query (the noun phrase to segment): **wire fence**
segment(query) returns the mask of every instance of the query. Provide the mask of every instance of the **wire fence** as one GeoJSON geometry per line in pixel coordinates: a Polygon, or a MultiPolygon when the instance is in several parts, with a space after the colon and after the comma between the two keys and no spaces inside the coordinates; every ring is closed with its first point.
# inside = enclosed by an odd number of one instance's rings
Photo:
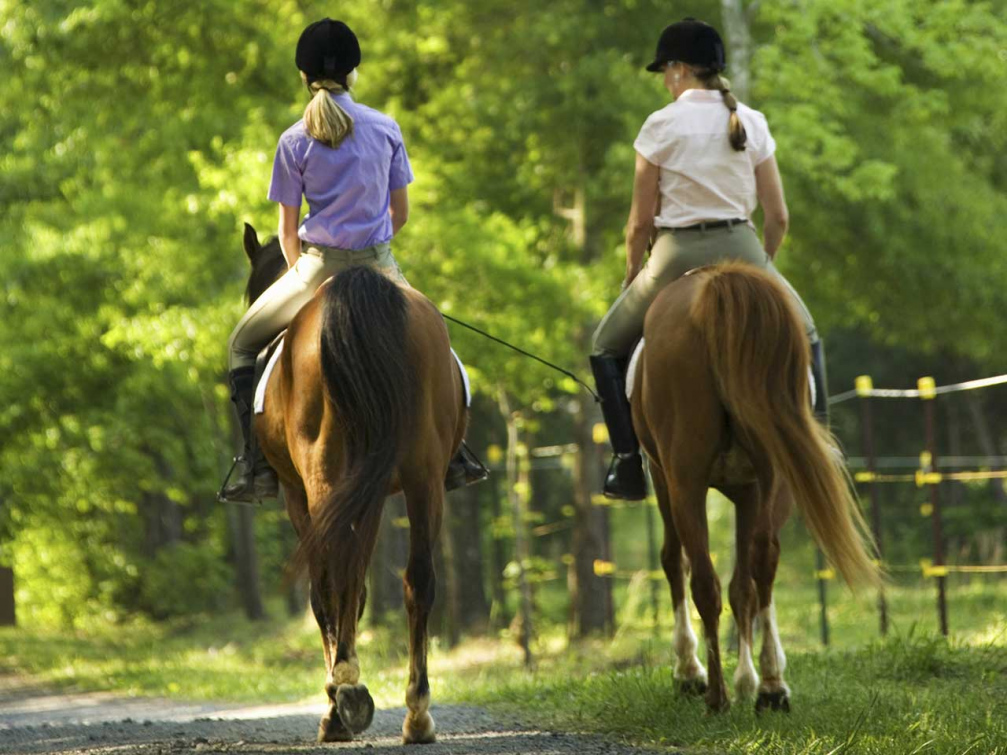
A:
{"type": "MultiPolygon", "coordinates": [[[[876,389],[869,375],[856,378],[854,390],[830,397],[832,407],[858,398],[862,455],[847,457],[847,466],[865,504],[877,548],[879,566],[890,575],[916,575],[921,579],[934,581],[938,627],[945,636],[949,633],[947,578],[951,575],[986,575],[1007,574],[1007,564],[948,564],[945,555],[945,535],[942,513],[948,486],[1007,480],[1007,456],[994,454],[939,456],[936,439],[938,428],[935,404],[945,395],[1007,385],[1007,375],[940,386],[930,377],[920,378],[915,389],[876,389]],[[930,554],[914,563],[890,563],[884,558],[886,533],[883,527],[881,492],[885,486],[911,485],[926,493],[926,502],[919,506],[919,515],[930,520],[930,554]],[[916,456],[877,455],[874,416],[875,400],[909,399],[919,401],[916,422],[920,422],[923,450],[916,456]]],[[[634,503],[609,500],[598,494],[591,502],[608,510],[625,507],[638,509],[646,521],[647,550],[645,568],[628,568],[612,557],[597,558],[592,565],[595,576],[615,580],[648,580],[652,586],[650,597],[656,627],[660,608],[659,592],[665,579],[658,557],[660,527],[654,498],[634,503]]],[[[517,456],[526,470],[571,470],[571,459],[581,450],[577,444],[561,444],[522,449],[517,456]]],[[[819,551],[811,575],[817,583],[821,639],[826,644],[830,643],[828,586],[837,576],[819,551]]],[[[575,526],[571,515],[556,520],[536,523],[528,530],[533,539],[563,536],[575,526]]],[[[880,589],[877,602],[880,634],[887,634],[889,627],[889,608],[885,590],[880,589]]],[[[491,447],[487,455],[491,469],[503,470],[502,449],[491,447]]],[[[539,581],[559,581],[567,578],[562,566],[541,577],[539,581]]],[[[608,441],[603,425],[597,426],[593,439],[596,446],[608,441]]],[[[558,558],[569,569],[573,556],[566,552],[558,558]]],[[[909,414],[904,422],[910,426],[915,422],[909,414]]]]}
{"type": "MultiPolygon", "coordinates": [[[[930,376],[920,378],[915,389],[877,389],[869,376],[857,377],[854,390],[831,397],[829,403],[835,405],[858,398],[863,456],[848,458],[848,466],[862,498],[867,501],[870,521],[878,552],[878,564],[889,574],[915,574],[924,579],[934,579],[938,627],[945,636],[949,631],[947,577],[953,574],[1007,574],[1007,564],[948,564],[945,555],[945,536],[942,515],[942,490],[950,484],[963,484],[1007,479],[1007,456],[991,454],[987,455],[938,457],[935,403],[942,396],[1007,384],[1007,374],[995,377],[938,386],[930,376]],[[926,502],[920,506],[919,513],[930,520],[931,554],[914,564],[891,564],[884,559],[885,544],[879,492],[883,485],[911,484],[928,493],[926,502]],[[920,415],[924,448],[918,456],[876,456],[872,401],[877,399],[914,399],[920,402],[920,415]]],[[[654,499],[630,504],[596,495],[593,504],[611,508],[629,505],[643,510],[650,539],[648,566],[645,570],[623,568],[613,560],[597,559],[594,564],[595,575],[615,579],[635,579],[642,575],[656,584],[664,581],[665,576],[659,566],[653,539],[655,531],[654,499]]],[[[828,583],[836,579],[836,574],[819,551],[814,574],[818,587],[821,639],[825,645],[829,643],[828,583]]],[[[529,451],[529,461],[536,469],[563,468],[565,456],[578,451],[575,443],[536,448],[529,451]]],[[[572,520],[566,519],[539,525],[531,529],[534,537],[543,537],[572,528],[572,520]]],[[[889,630],[888,603],[882,588],[878,595],[879,630],[883,636],[889,630]]],[[[656,589],[652,594],[654,616],[659,613],[656,589]]],[[[594,441],[603,443],[605,434],[599,429],[594,441]]]]}
{"type": "MultiPolygon", "coordinates": [[[[951,573],[974,574],[1007,573],[1007,564],[959,565],[946,564],[942,511],[942,488],[949,483],[967,483],[1007,479],[1007,468],[967,469],[963,471],[946,471],[947,469],[965,466],[1005,467],[1005,458],[1001,456],[973,457],[954,457],[943,464],[939,463],[937,447],[937,423],[935,405],[937,397],[1007,384],[1007,374],[941,386],[929,375],[918,379],[916,389],[877,389],[869,375],[857,377],[853,390],[830,397],[829,404],[833,406],[854,399],[859,399],[864,455],[856,472],[851,464],[854,479],[869,498],[871,524],[881,566],[889,573],[918,572],[925,578],[935,580],[937,618],[942,635],[949,634],[947,578],[951,573]],[[927,489],[929,501],[920,507],[920,513],[931,520],[932,557],[920,560],[918,565],[887,564],[884,559],[884,539],[879,492],[882,485],[907,483],[927,489]],[[926,443],[913,470],[902,473],[878,472],[884,460],[886,468],[906,467],[905,459],[880,459],[876,456],[872,403],[873,399],[916,399],[920,401],[926,443]]],[[[835,577],[831,570],[820,569],[818,573],[823,642],[828,643],[827,582],[835,577]]],[[[878,594],[879,629],[883,636],[888,631],[888,605],[883,587],[878,594]]]]}

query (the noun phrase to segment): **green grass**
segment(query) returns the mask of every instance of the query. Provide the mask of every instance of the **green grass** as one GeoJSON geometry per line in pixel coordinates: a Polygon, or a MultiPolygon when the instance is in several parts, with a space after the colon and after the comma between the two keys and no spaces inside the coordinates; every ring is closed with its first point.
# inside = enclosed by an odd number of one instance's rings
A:
{"type": "MultiPolygon", "coordinates": [[[[682,748],[691,753],[906,753],[1007,753],[1007,647],[991,644],[980,646],[950,643],[932,636],[892,638],[858,650],[791,652],[786,676],[793,690],[793,713],[756,716],[750,703],[736,703],[727,714],[709,716],[701,699],[680,697],[675,691],[667,652],[643,652],[634,663],[607,671],[575,673],[576,661],[545,662],[537,672],[525,675],[490,672],[464,689],[452,682],[451,698],[512,708],[547,726],[612,735],[632,742],[682,748]]],[[[577,653],[583,658],[603,648],[584,647],[577,653]]],[[[726,671],[733,673],[733,660],[726,671]]]]}
{"type": "Polygon", "coordinates": [[[257,700],[264,699],[279,701],[298,699],[317,674],[321,656],[316,633],[311,637],[301,621],[274,620],[251,624],[235,614],[183,622],[156,624],[142,621],[96,627],[86,632],[5,629],[0,632],[0,671],[24,673],[49,687],[64,690],[108,690],[130,695],[159,695],[191,699],[257,700]]]}
{"type": "MultiPolygon", "coordinates": [[[[545,727],[600,733],[640,744],[679,748],[689,753],[934,753],[1007,755],[1007,584],[978,582],[951,585],[953,638],[948,642],[935,634],[932,585],[891,588],[892,631],[884,642],[878,639],[873,595],[854,597],[839,589],[830,590],[833,647],[820,649],[813,584],[777,590],[778,613],[789,658],[787,677],[793,691],[793,713],[755,715],[751,705],[736,703],[726,715],[708,716],[701,700],[678,696],[671,677],[670,611],[662,605],[662,624],[655,630],[646,611],[628,619],[616,639],[567,644],[559,627],[541,630],[536,641],[537,670],[525,672],[517,647],[509,640],[469,640],[450,652],[434,644],[431,656],[431,682],[435,703],[474,703],[513,711],[545,727]]],[[[184,698],[258,702],[320,699],[324,675],[317,631],[308,618],[251,623],[229,616],[162,625],[139,622],[76,634],[17,629],[0,630],[0,671],[18,671],[56,687],[184,698]]],[[[363,676],[380,706],[402,705],[406,674],[404,620],[401,627],[364,631],[359,647],[363,676]]],[[[734,653],[727,653],[727,679],[734,673],[734,653]]],[[[726,640],[729,614],[722,620],[726,640]]]]}

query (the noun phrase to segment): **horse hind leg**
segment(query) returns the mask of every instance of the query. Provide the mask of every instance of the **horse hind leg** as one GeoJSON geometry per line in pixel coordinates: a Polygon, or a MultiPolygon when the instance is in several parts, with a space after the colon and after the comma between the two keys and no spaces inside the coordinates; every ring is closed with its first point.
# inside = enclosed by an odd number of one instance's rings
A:
{"type": "Polygon", "coordinates": [[[363,588],[367,562],[374,542],[364,534],[353,558],[361,563],[345,563],[337,559],[346,558],[346,554],[328,555],[311,566],[311,606],[321,631],[326,662],[326,678],[325,689],[330,706],[320,721],[317,736],[318,742],[333,742],[352,741],[355,735],[367,729],[373,720],[374,704],[367,687],[359,683],[360,671],[355,646],[357,628],[364,596],[363,588]]]}
{"type": "Polygon", "coordinates": [[[413,484],[405,483],[405,494],[410,525],[410,548],[408,564],[404,577],[404,594],[408,617],[410,666],[406,697],[407,710],[402,729],[404,744],[430,743],[436,741],[435,724],[429,711],[431,698],[427,666],[428,641],[427,636],[427,625],[435,594],[435,579],[432,547],[440,526],[443,504],[442,474],[431,473],[429,478],[413,484]]]}
{"type": "Polygon", "coordinates": [[[688,596],[685,581],[685,566],[683,559],[682,546],[672,518],[670,500],[661,470],[651,462],[652,478],[664,526],[664,542],[661,553],[662,565],[670,587],[675,619],[672,644],[675,655],[674,678],[681,693],[702,695],[707,691],[708,674],[697,656],[698,641],[691,625],[688,596]]]}
{"type": "Polygon", "coordinates": [[[374,702],[367,687],[360,683],[360,667],[356,649],[356,637],[366,595],[365,586],[366,569],[373,549],[373,540],[368,533],[363,533],[356,554],[356,563],[342,564],[344,578],[336,594],[338,635],[331,669],[325,690],[330,700],[330,715],[335,712],[344,727],[355,735],[364,731],[372,724],[375,708],[374,702]]]}
{"type": "MultiPolygon", "coordinates": [[[[342,601],[335,599],[335,586],[329,578],[329,570],[321,570],[317,576],[312,578],[310,600],[313,612],[321,630],[325,654],[327,674],[325,689],[329,700],[329,709],[320,721],[317,736],[318,742],[337,742],[352,741],[355,734],[367,729],[373,717],[374,706],[366,687],[357,684],[359,677],[359,667],[352,641],[346,642],[347,633],[340,627],[346,623],[348,607],[341,605],[342,601]]],[[[349,609],[349,616],[355,618],[358,614],[353,609],[349,609]]]]}
{"type": "Polygon", "coordinates": [[[790,689],[782,676],[786,666],[786,658],[779,635],[774,604],[771,599],[768,604],[759,611],[759,620],[763,635],[763,646],[760,655],[760,666],[763,677],[759,686],[756,707],[757,712],[769,709],[776,711],[790,712],[790,689]]]}
{"type": "Polygon", "coordinates": [[[730,705],[723,674],[718,635],[719,618],[722,608],[720,584],[709,551],[709,540],[706,510],[707,474],[696,474],[696,467],[677,470],[667,475],[667,486],[671,499],[674,524],[690,562],[692,570],[690,584],[693,598],[703,623],[707,651],[708,683],[705,699],[710,712],[725,712],[730,705]]]}
{"type": "Polygon", "coordinates": [[[332,683],[333,673],[333,664],[336,657],[334,649],[338,644],[337,638],[338,632],[336,621],[329,616],[330,609],[327,605],[327,596],[322,595],[322,589],[329,590],[328,586],[320,589],[320,585],[327,585],[327,579],[313,580],[310,589],[310,600],[313,612],[321,629],[326,662],[327,679],[326,684],[326,691],[330,701],[329,709],[319,722],[317,738],[318,742],[340,742],[353,740],[353,733],[344,723],[335,700],[335,688],[332,683]]]}
{"type": "MultiPolygon", "coordinates": [[[[754,484],[722,491],[735,503],[736,515],[736,563],[729,589],[730,602],[738,630],[739,646],[739,658],[734,678],[735,692],[738,697],[744,699],[755,699],[760,680],[753,661],[753,630],[757,607],[756,587],[752,574],[751,562],[754,531],[762,518],[759,511],[760,495],[758,486],[754,484]]],[[[767,522],[763,521],[762,526],[767,526],[767,522]]]]}
{"type": "MultiPolygon", "coordinates": [[[[311,563],[309,567],[309,603],[320,631],[325,662],[327,682],[331,680],[338,630],[334,605],[331,604],[332,587],[327,569],[322,565],[311,563]]],[[[284,485],[284,498],[288,515],[301,542],[310,535],[311,525],[306,491],[299,486],[284,485]]],[[[319,742],[351,741],[354,735],[342,722],[334,706],[330,706],[329,710],[320,721],[317,736],[319,742]]]]}
{"type": "MultiPolygon", "coordinates": [[[[783,677],[786,666],[786,657],[780,639],[772,593],[780,552],[778,532],[786,515],[775,516],[778,521],[766,532],[757,534],[753,543],[753,573],[756,585],[758,609],[758,620],[763,636],[763,643],[760,655],[760,669],[762,677],[756,700],[756,712],[767,710],[790,712],[790,689],[783,677]]],[[[773,505],[780,511],[788,511],[790,504],[789,493],[782,492],[773,505]]]]}
{"type": "Polygon", "coordinates": [[[356,628],[359,617],[359,608],[356,604],[362,596],[358,594],[357,600],[348,599],[346,609],[340,613],[340,632],[335,662],[329,682],[326,687],[330,701],[343,725],[354,734],[364,732],[372,724],[375,708],[374,701],[365,685],[359,683],[360,671],[355,649],[356,628]]]}

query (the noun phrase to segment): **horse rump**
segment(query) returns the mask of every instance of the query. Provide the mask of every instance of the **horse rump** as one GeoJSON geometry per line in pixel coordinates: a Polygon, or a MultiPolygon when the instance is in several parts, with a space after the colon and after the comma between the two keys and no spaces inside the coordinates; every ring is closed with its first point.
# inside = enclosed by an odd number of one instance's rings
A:
{"type": "Polygon", "coordinates": [[[311,535],[302,542],[308,562],[341,570],[360,564],[360,581],[376,539],[383,505],[416,414],[416,390],[407,341],[408,303],[401,287],[371,267],[359,266],[340,271],[322,290],[320,361],[327,410],[333,413],[342,451],[341,475],[327,498],[312,514],[311,535]]]}
{"type": "Polygon", "coordinates": [[[768,274],[744,263],[726,263],[709,269],[692,303],[690,317],[704,339],[716,386],[742,445],[754,456],[764,494],[771,497],[781,484],[789,487],[815,539],[848,583],[877,583],[880,575],[870,553],[868,529],[851,490],[849,477],[831,434],[813,416],[809,398],[809,346],[806,333],[787,291],[768,274]]]}

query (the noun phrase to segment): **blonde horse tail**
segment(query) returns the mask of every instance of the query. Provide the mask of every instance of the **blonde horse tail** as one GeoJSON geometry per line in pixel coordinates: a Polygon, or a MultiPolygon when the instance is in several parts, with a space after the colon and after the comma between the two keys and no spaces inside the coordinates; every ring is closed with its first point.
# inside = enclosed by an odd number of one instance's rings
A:
{"type": "Polygon", "coordinates": [[[805,330],[784,288],[767,274],[750,265],[732,263],[716,266],[706,276],[692,304],[690,318],[704,338],[716,385],[741,445],[751,454],[759,472],[760,485],[773,493],[782,484],[791,490],[813,536],[848,585],[878,584],[881,579],[864,519],[853,493],[849,477],[831,434],[813,417],[809,399],[809,346],[805,330]]]}

